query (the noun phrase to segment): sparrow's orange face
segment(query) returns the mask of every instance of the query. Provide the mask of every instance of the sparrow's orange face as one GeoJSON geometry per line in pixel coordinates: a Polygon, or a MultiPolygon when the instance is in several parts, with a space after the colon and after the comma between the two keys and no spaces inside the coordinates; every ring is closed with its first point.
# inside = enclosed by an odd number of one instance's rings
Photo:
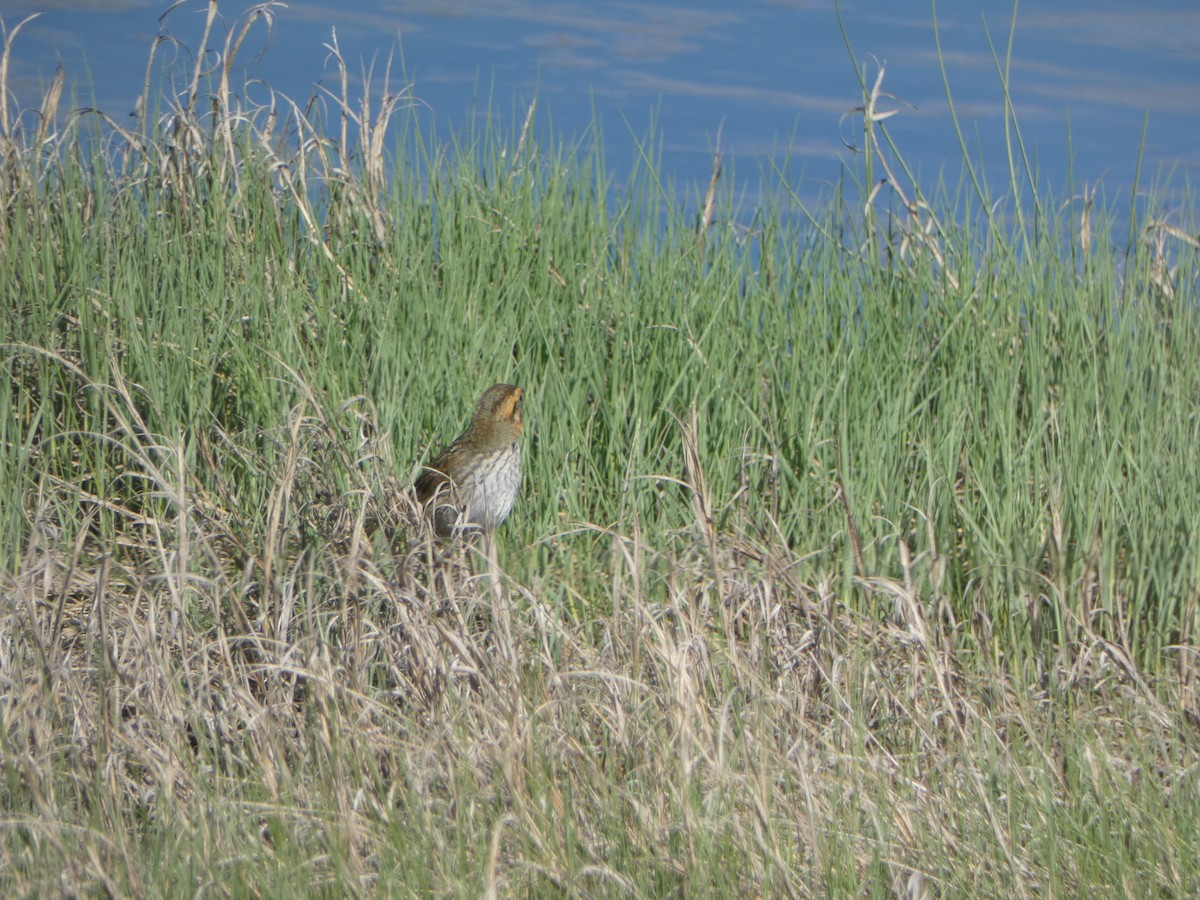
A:
{"type": "Polygon", "coordinates": [[[516,434],[519,434],[523,427],[523,402],[524,390],[518,387],[512,387],[505,394],[501,400],[497,410],[497,420],[510,422],[516,434]]]}

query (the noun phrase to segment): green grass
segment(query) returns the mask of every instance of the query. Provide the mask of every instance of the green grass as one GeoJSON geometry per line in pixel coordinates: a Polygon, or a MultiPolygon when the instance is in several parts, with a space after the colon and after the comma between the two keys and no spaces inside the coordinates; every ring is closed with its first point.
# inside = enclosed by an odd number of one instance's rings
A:
{"type": "Polygon", "coordinates": [[[47,135],[10,111],[0,126],[0,361],[0,750],[0,883],[5,893],[525,895],[1084,895],[1105,890],[1186,895],[1200,887],[1197,674],[1199,321],[1193,208],[1162,214],[1151,199],[1124,225],[1108,206],[1039,196],[1019,165],[1001,195],[975,185],[924,194],[876,118],[879,88],[864,81],[864,160],[822,210],[801,209],[782,184],[764,209],[741,209],[723,180],[704,234],[648,163],[616,190],[599,153],[485,129],[446,143],[422,133],[402,94],[376,96],[367,122],[349,88],[327,122],[245,108],[220,84],[163,103],[183,129],[148,118],[101,156],[105,127],[46,108],[47,135]],[[403,497],[416,467],[462,428],[477,394],[497,380],[527,389],[526,476],[515,514],[499,531],[496,571],[472,549],[432,549],[403,497]],[[363,528],[373,510],[393,505],[395,536],[363,528]]]}

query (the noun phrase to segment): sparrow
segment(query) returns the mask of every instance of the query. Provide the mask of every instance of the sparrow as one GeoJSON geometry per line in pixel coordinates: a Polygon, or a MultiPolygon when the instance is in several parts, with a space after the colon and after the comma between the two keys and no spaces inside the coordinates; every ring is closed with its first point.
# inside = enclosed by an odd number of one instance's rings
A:
{"type": "Polygon", "coordinates": [[[504,521],[513,508],[521,480],[521,454],[518,438],[524,426],[522,388],[508,384],[494,384],[479,398],[469,426],[423,469],[414,484],[416,499],[431,515],[436,534],[443,539],[493,530],[504,521]]]}

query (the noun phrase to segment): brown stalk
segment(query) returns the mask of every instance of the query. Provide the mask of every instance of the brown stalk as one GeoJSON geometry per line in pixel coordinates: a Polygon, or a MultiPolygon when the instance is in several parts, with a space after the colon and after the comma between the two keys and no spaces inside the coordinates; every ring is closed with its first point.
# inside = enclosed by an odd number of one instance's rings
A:
{"type": "Polygon", "coordinates": [[[722,159],[720,145],[724,121],[718,128],[716,148],[714,153],[712,171],[705,199],[697,226],[697,243],[701,265],[703,265],[707,241],[707,233],[714,221],[715,203],[715,193],[722,170],[722,159]]]}

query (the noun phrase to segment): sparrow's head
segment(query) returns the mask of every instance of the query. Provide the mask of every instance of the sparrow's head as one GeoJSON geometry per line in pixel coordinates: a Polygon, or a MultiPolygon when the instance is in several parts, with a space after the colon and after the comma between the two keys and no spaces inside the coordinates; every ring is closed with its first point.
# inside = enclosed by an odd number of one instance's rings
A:
{"type": "Polygon", "coordinates": [[[514,443],[523,428],[523,389],[510,384],[496,384],[489,388],[478,400],[468,432],[473,441],[491,447],[499,447],[514,443]]]}

